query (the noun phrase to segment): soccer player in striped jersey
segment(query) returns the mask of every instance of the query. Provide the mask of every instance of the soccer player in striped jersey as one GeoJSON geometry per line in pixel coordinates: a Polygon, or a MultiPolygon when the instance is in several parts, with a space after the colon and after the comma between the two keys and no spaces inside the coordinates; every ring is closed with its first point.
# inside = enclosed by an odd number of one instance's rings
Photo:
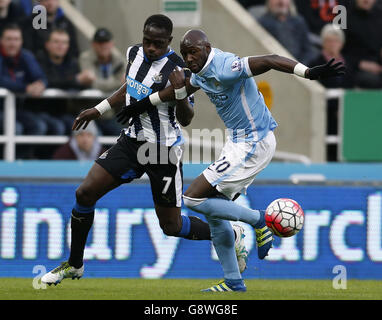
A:
{"type": "MultiPolygon", "coordinates": [[[[88,233],[93,223],[95,204],[102,196],[124,183],[128,183],[139,178],[146,172],[150,180],[155,209],[161,228],[166,235],[186,238],[192,240],[211,240],[209,224],[194,216],[181,215],[182,187],[182,151],[183,137],[179,124],[186,126],[191,122],[194,114],[191,97],[183,99],[164,102],[156,107],[142,110],[128,110],[128,117],[125,109],[119,116],[119,120],[124,123],[130,120],[127,128],[122,131],[117,143],[97,159],[85,179],[76,191],[76,202],[72,211],[71,226],[71,247],[69,260],[64,262],[59,266],[42,277],[42,282],[49,284],[58,284],[65,278],[80,278],[84,272],[83,256],[88,233]]],[[[128,48],[127,55],[126,82],[119,90],[96,106],[80,113],[73,125],[73,131],[86,127],[89,122],[98,118],[109,109],[129,105],[169,86],[174,77],[173,69],[184,67],[184,62],[170,47],[172,28],[172,21],[164,15],[154,15],[145,20],[142,43],[128,48]]],[[[243,271],[245,268],[247,255],[243,240],[243,229],[239,226],[234,226],[238,259],[243,271]]]]}
{"type": "Polygon", "coordinates": [[[266,105],[253,77],[273,69],[281,72],[294,73],[299,76],[313,80],[344,74],[344,67],[342,63],[333,64],[334,58],[325,65],[309,68],[293,60],[275,55],[254,56],[241,58],[231,53],[212,48],[205,33],[200,30],[190,30],[182,38],[180,49],[186,65],[192,72],[192,77],[182,82],[182,73],[174,70],[174,86],[153,94],[129,107],[139,108],[150,107],[189,94],[201,89],[207,94],[228,129],[230,135],[218,160],[213,163],[198,177],[192,182],[183,197],[186,206],[196,211],[204,214],[210,226],[212,240],[224,272],[224,281],[203,291],[219,292],[234,291],[247,291],[235,258],[234,240],[228,220],[249,223],[255,230],[259,260],[267,256],[273,241],[273,234],[265,224],[264,211],[251,209],[238,205],[233,202],[241,193],[245,193],[257,174],[266,167],[271,160],[275,151],[276,143],[273,131],[277,125],[266,105]]]}

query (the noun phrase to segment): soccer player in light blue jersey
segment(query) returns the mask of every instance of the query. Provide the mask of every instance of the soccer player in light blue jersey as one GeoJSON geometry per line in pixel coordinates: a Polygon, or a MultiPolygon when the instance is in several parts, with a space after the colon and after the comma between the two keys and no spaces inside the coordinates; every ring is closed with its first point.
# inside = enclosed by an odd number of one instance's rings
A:
{"type": "Polygon", "coordinates": [[[175,70],[175,75],[171,86],[140,101],[136,104],[126,107],[125,111],[153,106],[165,101],[186,99],[189,94],[201,89],[207,94],[229,131],[229,137],[218,160],[213,163],[198,177],[193,181],[183,196],[184,204],[193,210],[204,214],[210,226],[211,237],[224,273],[224,280],[220,283],[202,291],[224,292],[229,291],[246,291],[246,287],[240,273],[234,247],[235,241],[230,221],[240,221],[250,224],[255,230],[259,259],[264,259],[272,246],[273,235],[266,225],[263,210],[255,210],[238,205],[233,202],[241,193],[245,193],[247,188],[253,181],[256,175],[268,165],[274,154],[276,147],[276,141],[273,132],[277,125],[266,105],[262,95],[259,91],[253,77],[273,69],[282,72],[291,73],[313,80],[326,77],[338,76],[344,73],[345,67],[340,63],[333,64],[334,59],[324,65],[309,68],[293,60],[275,55],[254,56],[241,58],[231,53],[212,48],[205,33],[200,30],[190,30],[182,37],[180,49],[186,65],[192,72],[191,78],[185,78],[183,71],[175,70]]]}

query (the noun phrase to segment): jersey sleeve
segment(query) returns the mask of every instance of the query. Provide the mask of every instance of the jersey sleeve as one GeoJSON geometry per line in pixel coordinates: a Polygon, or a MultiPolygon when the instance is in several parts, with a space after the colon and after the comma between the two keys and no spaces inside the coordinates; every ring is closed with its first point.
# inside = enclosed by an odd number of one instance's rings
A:
{"type": "Polygon", "coordinates": [[[190,83],[193,87],[197,88],[201,88],[200,87],[197,83],[197,81],[196,77],[194,73],[192,73],[190,79],[190,83]]]}
{"type": "Polygon", "coordinates": [[[217,74],[217,78],[223,83],[231,83],[241,79],[251,78],[253,75],[249,67],[248,57],[241,58],[237,56],[231,54],[231,55],[226,56],[222,59],[218,65],[219,66],[216,70],[217,74]]]}
{"type": "Polygon", "coordinates": [[[126,52],[126,59],[128,63],[129,61],[129,54],[132,47],[131,46],[129,47],[128,48],[126,52]]]}

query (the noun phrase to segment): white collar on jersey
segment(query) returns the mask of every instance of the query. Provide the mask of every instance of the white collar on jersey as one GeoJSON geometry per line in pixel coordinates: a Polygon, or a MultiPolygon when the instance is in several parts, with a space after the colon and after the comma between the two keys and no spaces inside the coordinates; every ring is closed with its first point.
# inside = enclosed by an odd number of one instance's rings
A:
{"type": "Polygon", "coordinates": [[[202,76],[211,62],[215,55],[215,49],[213,48],[211,48],[211,50],[207,60],[205,64],[201,70],[197,73],[198,76],[202,76]]]}

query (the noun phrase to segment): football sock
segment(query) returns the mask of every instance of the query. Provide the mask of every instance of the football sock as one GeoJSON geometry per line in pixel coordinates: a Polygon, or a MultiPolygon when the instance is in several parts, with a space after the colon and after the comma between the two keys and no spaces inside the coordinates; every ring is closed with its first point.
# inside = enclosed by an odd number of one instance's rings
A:
{"type": "Polygon", "coordinates": [[[211,240],[211,237],[209,224],[199,218],[195,216],[191,216],[181,215],[182,221],[182,228],[178,235],[180,237],[191,240],[211,240]]]}
{"type": "Polygon", "coordinates": [[[69,265],[79,269],[83,264],[83,260],[84,250],[88,234],[90,230],[94,220],[94,207],[85,207],[81,206],[76,203],[76,204],[72,211],[71,224],[71,249],[70,256],[68,261],[69,265]]]}
{"type": "Polygon", "coordinates": [[[212,241],[216,251],[218,257],[223,269],[225,279],[241,279],[241,275],[239,269],[235,250],[234,245],[235,247],[234,231],[233,233],[232,227],[229,221],[213,218],[210,216],[205,216],[208,222],[211,230],[211,235],[212,241]]]}
{"type": "Polygon", "coordinates": [[[194,199],[190,198],[184,196],[184,202],[186,206],[193,210],[204,214],[213,218],[218,218],[226,220],[237,221],[241,221],[249,224],[256,228],[262,224],[262,219],[261,214],[259,210],[253,210],[249,208],[239,205],[227,199],[219,198],[198,199],[194,199]]]}

